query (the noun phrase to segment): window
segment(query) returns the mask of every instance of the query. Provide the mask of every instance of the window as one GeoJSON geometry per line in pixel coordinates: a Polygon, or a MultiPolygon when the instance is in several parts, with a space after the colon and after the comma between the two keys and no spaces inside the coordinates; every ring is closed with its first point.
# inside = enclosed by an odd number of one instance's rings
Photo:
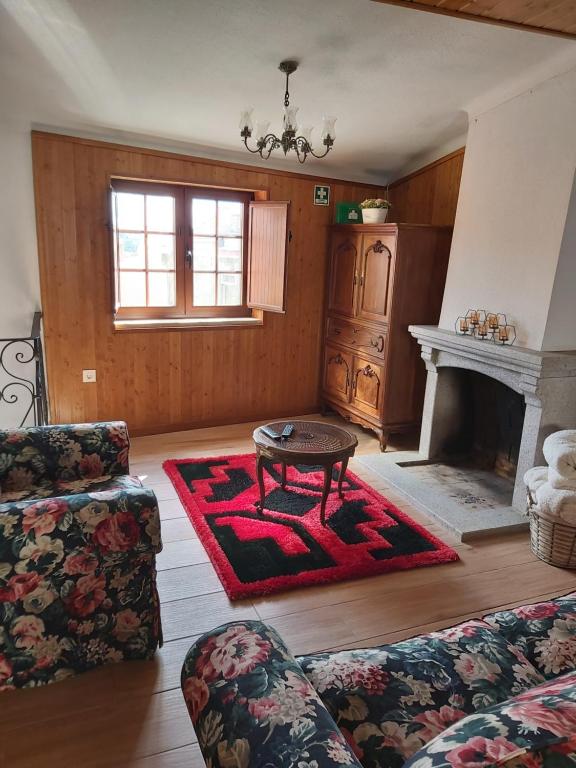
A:
{"type": "Polygon", "coordinates": [[[120,319],[157,319],[199,317],[237,317],[250,314],[247,302],[248,216],[251,197],[248,193],[145,182],[114,180],[112,184],[112,208],[115,286],[115,316],[120,319]]]}

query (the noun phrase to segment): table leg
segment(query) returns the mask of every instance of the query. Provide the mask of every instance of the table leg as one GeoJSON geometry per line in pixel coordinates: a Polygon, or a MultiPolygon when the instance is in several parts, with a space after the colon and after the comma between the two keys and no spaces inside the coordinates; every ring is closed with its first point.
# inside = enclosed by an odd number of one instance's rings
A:
{"type": "Polygon", "coordinates": [[[282,461],[282,477],[281,486],[284,491],[286,487],[286,463],[282,461]]]}
{"type": "Polygon", "coordinates": [[[344,494],[342,491],[342,484],[344,479],[348,464],[348,457],[342,460],[340,470],[338,481],[338,492],[340,499],[344,499],[344,494]]]}
{"type": "Polygon", "coordinates": [[[325,523],[325,509],[328,496],[330,491],[331,485],[332,473],[333,465],[329,465],[324,467],[324,481],[322,498],[321,503],[321,523],[324,527],[325,523]]]}
{"type": "Polygon", "coordinates": [[[260,495],[259,502],[256,503],[256,508],[257,512],[261,514],[263,512],[265,497],[265,491],[263,471],[263,465],[264,461],[262,455],[258,454],[256,467],[257,469],[257,475],[259,487],[259,493],[260,495]]]}

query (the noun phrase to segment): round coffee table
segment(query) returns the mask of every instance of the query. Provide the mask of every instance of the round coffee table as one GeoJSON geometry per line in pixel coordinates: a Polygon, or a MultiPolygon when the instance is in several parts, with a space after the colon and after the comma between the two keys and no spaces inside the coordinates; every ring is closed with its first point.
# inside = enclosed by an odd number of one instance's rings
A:
{"type": "Polygon", "coordinates": [[[260,495],[259,502],[255,505],[260,515],[264,510],[265,492],[263,472],[265,459],[282,464],[282,489],[286,487],[286,467],[300,464],[313,466],[320,465],[324,468],[324,480],[321,505],[321,523],[325,526],[325,507],[331,486],[332,472],[335,464],[341,463],[338,481],[338,491],[340,498],[344,497],[342,490],[342,483],[345,476],[349,458],[354,455],[358,442],[356,437],[344,429],[328,423],[311,421],[279,421],[264,425],[277,432],[281,432],[287,423],[294,424],[294,430],[289,438],[275,440],[269,437],[258,427],[253,434],[257,458],[257,473],[260,495]]]}

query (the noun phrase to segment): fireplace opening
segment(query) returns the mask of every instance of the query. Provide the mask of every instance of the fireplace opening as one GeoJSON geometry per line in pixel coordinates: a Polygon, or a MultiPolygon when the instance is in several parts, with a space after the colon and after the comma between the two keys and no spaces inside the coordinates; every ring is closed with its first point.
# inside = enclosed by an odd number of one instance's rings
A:
{"type": "Polygon", "coordinates": [[[447,435],[441,450],[441,457],[448,462],[492,472],[513,482],[516,474],[525,413],[525,404],[523,396],[497,380],[476,371],[451,369],[453,378],[453,395],[456,401],[456,412],[453,416],[453,431],[447,435]]]}
{"type": "Polygon", "coordinates": [[[413,477],[426,484],[429,491],[444,494],[471,511],[509,506],[512,502],[525,414],[525,402],[523,396],[497,380],[476,371],[453,367],[438,368],[439,375],[437,407],[433,415],[434,450],[427,461],[398,463],[408,470],[413,477]]]}

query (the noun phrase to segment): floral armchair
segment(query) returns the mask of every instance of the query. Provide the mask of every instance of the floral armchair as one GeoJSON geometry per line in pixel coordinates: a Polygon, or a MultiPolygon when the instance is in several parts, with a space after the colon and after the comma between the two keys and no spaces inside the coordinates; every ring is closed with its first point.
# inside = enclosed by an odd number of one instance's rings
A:
{"type": "Polygon", "coordinates": [[[574,768],[576,758],[576,593],[562,598],[491,615],[390,645],[294,658],[273,629],[259,622],[249,621],[224,625],[198,639],[187,654],[182,671],[182,691],[208,768],[336,768],[341,765],[368,768],[483,768],[502,766],[509,768],[574,768]]]}
{"type": "Polygon", "coordinates": [[[39,427],[0,432],[0,691],[49,683],[112,661],[151,658],[161,640],[159,603],[156,585],[155,555],[161,550],[159,514],[155,495],[128,473],[129,437],[124,422],[39,427]]]}

